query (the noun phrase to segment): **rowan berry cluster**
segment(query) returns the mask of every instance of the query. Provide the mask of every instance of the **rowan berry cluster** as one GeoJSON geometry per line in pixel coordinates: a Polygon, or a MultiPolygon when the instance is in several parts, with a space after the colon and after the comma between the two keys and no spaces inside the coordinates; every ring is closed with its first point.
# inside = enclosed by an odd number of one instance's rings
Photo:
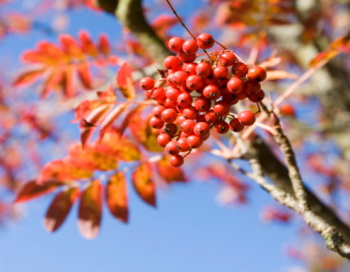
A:
{"type": "Polygon", "coordinates": [[[164,148],[171,156],[170,161],[173,166],[178,167],[183,164],[184,158],[192,149],[200,147],[205,140],[209,138],[211,128],[218,134],[224,134],[231,130],[235,132],[242,131],[244,127],[252,125],[255,121],[255,115],[252,111],[246,110],[236,114],[231,113],[231,106],[246,98],[256,103],[262,100],[265,95],[259,83],[266,78],[266,72],[262,67],[247,65],[239,61],[234,53],[230,50],[224,49],[208,53],[204,50],[213,47],[215,41],[210,34],[203,33],[194,39],[185,40],[180,37],[172,37],[168,43],[169,49],[178,55],[165,57],[163,64],[166,70],[160,71],[162,78],[156,81],[150,77],[144,77],[140,82],[140,87],[145,90],[146,97],[157,101],[158,105],[154,107],[150,123],[151,127],[162,130],[157,139],[159,145],[164,148]],[[196,61],[199,48],[203,49],[206,57],[196,61]]]}

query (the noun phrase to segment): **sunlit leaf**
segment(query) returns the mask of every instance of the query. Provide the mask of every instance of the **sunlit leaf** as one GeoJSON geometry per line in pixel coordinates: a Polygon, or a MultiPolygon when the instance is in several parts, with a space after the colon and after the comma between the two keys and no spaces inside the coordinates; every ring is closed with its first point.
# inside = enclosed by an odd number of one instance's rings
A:
{"type": "Polygon", "coordinates": [[[63,183],[53,180],[48,180],[41,184],[38,184],[37,181],[33,180],[28,182],[24,185],[24,186],[19,192],[14,202],[15,203],[19,203],[31,200],[33,199],[49,193],[55,190],[60,186],[64,185],[63,183]]]}
{"type": "Polygon", "coordinates": [[[140,164],[135,170],[132,175],[132,182],[135,189],[137,193],[141,198],[143,200],[147,203],[152,206],[156,206],[156,191],[155,184],[153,180],[153,174],[151,168],[149,164],[140,164]]]}
{"type": "Polygon", "coordinates": [[[131,72],[132,72],[130,65],[126,62],[120,67],[120,69],[117,74],[117,78],[116,79],[117,85],[120,91],[124,96],[125,98],[129,100],[133,100],[135,96],[135,87],[132,76],[131,72]]]}
{"type": "Polygon", "coordinates": [[[100,125],[100,136],[102,137],[103,135],[109,127],[113,126],[112,125],[124,111],[129,105],[127,104],[119,104],[113,108],[106,116],[103,120],[100,125]]]}
{"type": "Polygon", "coordinates": [[[123,172],[119,172],[111,176],[106,186],[106,194],[105,194],[107,205],[112,215],[118,219],[123,222],[128,222],[128,198],[127,185],[124,173],[123,172]]]}
{"type": "Polygon", "coordinates": [[[80,192],[77,187],[71,187],[61,192],[56,195],[54,199],[51,203],[46,213],[44,221],[44,225],[47,231],[52,232],[56,231],[63,223],[70,211],[72,206],[79,196],[80,192]]]}
{"type": "Polygon", "coordinates": [[[328,61],[339,54],[339,51],[337,50],[328,50],[323,52],[322,52],[318,54],[311,60],[310,65],[311,67],[315,67],[319,64],[324,61],[328,61]]]}
{"type": "Polygon", "coordinates": [[[295,79],[298,77],[294,74],[292,74],[288,72],[281,70],[268,70],[266,80],[274,80],[291,79],[295,79]]]}
{"type": "Polygon", "coordinates": [[[40,78],[45,71],[44,69],[38,69],[36,70],[32,70],[24,73],[20,75],[14,80],[13,85],[16,86],[21,86],[29,84],[31,84],[40,78]]]}
{"type": "Polygon", "coordinates": [[[90,183],[86,189],[82,192],[79,205],[78,214],[79,219],[78,222],[78,226],[79,230],[83,237],[88,239],[92,239],[96,237],[99,232],[101,219],[102,215],[102,185],[99,180],[95,180],[90,183]]]}

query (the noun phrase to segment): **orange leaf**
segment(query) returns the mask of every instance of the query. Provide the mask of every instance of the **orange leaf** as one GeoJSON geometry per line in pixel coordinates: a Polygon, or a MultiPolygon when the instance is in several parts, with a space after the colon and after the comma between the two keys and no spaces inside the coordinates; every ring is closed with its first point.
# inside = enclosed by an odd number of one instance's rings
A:
{"type": "Polygon", "coordinates": [[[102,211],[102,183],[98,180],[93,180],[88,186],[82,193],[79,205],[78,214],[79,218],[78,222],[78,226],[79,230],[83,237],[88,239],[92,239],[96,237],[99,231],[101,219],[102,211]]]}
{"type": "Polygon", "coordinates": [[[135,96],[135,87],[132,76],[131,72],[131,68],[129,64],[126,62],[124,62],[117,74],[117,78],[116,79],[117,85],[120,91],[126,99],[131,100],[133,100],[135,96]]]}
{"type": "Polygon", "coordinates": [[[181,168],[175,167],[173,167],[170,163],[169,156],[165,156],[167,157],[164,157],[156,163],[156,167],[159,175],[162,178],[168,183],[172,183],[176,181],[182,182],[186,182],[186,179],[183,172],[181,168]]]}
{"type": "Polygon", "coordinates": [[[100,132],[101,138],[103,135],[106,131],[123,112],[128,106],[128,104],[119,104],[111,110],[103,120],[100,125],[100,132]]]}
{"type": "Polygon", "coordinates": [[[44,221],[44,225],[47,231],[52,232],[56,231],[63,223],[70,211],[72,206],[78,198],[80,193],[79,188],[75,187],[71,187],[57,194],[54,199],[51,203],[46,213],[44,221]]]}
{"type": "Polygon", "coordinates": [[[33,180],[25,184],[18,194],[16,199],[15,199],[14,203],[19,203],[31,200],[33,199],[49,193],[57,189],[57,187],[61,186],[64,184],[57,181],[52,180],[44,182],[43,184],[38,184],[37,181],[33,180]]]}
{"type": "Polygon", "coordinates": [[[49,163],[43,168],[38,179],[39,184],[44,181],[52,179],[61,181],[72,180],[78,179],[89,178],[93,176],[93,169],[85,168],[80,167],[82,166],[77,165],[78,161],[57,160],[49,163]]]}
{"type": "Polygon", "coordinates": [[[105,55],[109,55],[111,51],[110,48],[109,42],[107,36],[102,34],[103,35],[100,35],[98,43],[98,49],[105,55]]]}
{"type": "Polygon", "coordinates": [[[150,205],[155,206],[156,206],[156,193],[155,184],[152,178],[153,172],[152,174],[151,166],[148,164],[140,164],[135,170],[132,175],[132,182],[135,189],[137,193],[141,198],[143,200],[150,205]]]}
{"type": "Polygon", "coordinates": [[[320,63],[326,60],[328,61],[339,54],[339,51],[337,50],[328,50],[323,52],[322,52],[316,55],[316,57],[311,60],[310,65],[311,67],[315,67],[316,66],[320,63]]]}
{"type": "Polygon", "coordinates": [[[126,137],[125,136],[121,136],[117,130],[109,130],[104,134],[102,139],[95,144],[94,146],[97,151],[122,161],[135,161],[141,159],[141,154],[139,149],[136,144],[135,144],[126,137]]]}
{"type": "Polygon", "coordinates": [[[20,75],[14,80],[13,85],[16,86],[20,86],[32,84],[34,82],[39,79],[39,78],[45,71],[45,69],[40,69],[36,70],[32,70],[24,73],[20,75]]]}
{"type": "Polygon", "coordinates": [[[128,200],[127,185],[124,173],[120,172],[112,176],[111,176],[106,186],[106,197],[107,205],[112,215],[118,219],[123,222],[128,222],[128,200]]]}
{"type": "Polygon", "coordinates": [[[74,57],[78,59],[83,59],[84,57],[84,55],[81,49],[73,37],[67,34],[63,34],[61,35],[60,35],[59,39],[64,50],[70,57],[74,57]]]}
{"type": "Polygon", "coordinates": [[[62,82],[63,91],[67,98],[73,97],[75,93],[75,89],[74,79],[74,75],[76,68],[76,66],[72,64],[71,65],[67,65],[64,70],[64,74],[62,82]]]}
{"type": "Polygon", "coordinates": [[[269,70],[268,72],[267,70],[267,75],[266,80],[273,80],[290,79],[295,79],[298,77],[294,74],[292,74],[282,70],[269,70]]]}
{"type": "Polygon", "coordinates": [[[88,89],[92,89],[92,78],[90,72],[90,64],[86,61],[84,61],[77,65],[77,70],[79,78],[84,88],[88,89]]]}
{"type": "Polygon", "coordinates": [[[97,56],[98,52],[97,49],[93,43],[89,34],[87,31],[81,31],[79,34],[79,39],[81,43],[81,47],[84,53],[88,54],[92,56],[97,56]]]}

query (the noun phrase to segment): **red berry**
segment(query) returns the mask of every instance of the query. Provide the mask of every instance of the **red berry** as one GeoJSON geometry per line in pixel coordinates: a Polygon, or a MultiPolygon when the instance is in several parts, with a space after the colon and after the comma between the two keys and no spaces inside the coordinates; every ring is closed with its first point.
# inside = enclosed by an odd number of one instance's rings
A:
{"type": "Polygon", "coordinates": [[[210,124],[213,124],[219,120],[219,115],[218,115],[212,110],[211,110],[207,112],[204,116],[206,122],[210,124]]]}
{"type": "Polygon", "coordinates": [[[244,125],[236,118],[235,118],[231,120],[229,124],[230,129],[235,132],[239,132],[243,130],[244,129],[244,125]]]}
{"type": "Polygon", "coordinates": [[[169,123],[165,124],[162,130],[162,133],[165,133],[171,135],[169,136],[174,136],[176,133],[178,129],[177,125],[173,123],[169,123]]]}
{"type": "Polygon", "coordinates": [[[211,48],[214,44],[215,41],[211,34],[205,33],[201,33],[198,37],[197,35],[197,39],[196,39],[198,47],[203,49],[207,49],[211,48]]]}
{"type": "Polygon", "coordinates": [[[187,78],[186,83],[186,87],[191,90],[196,90],[201,89],[204,83],[201,77],[200,77],[196,75],[191,75],[187,78]]]}
{"type": "Polygon", "coordinates": [[[164,88],[155,88],[157,89],[153,90],[152,97],[152,99],[156,100],[159,104],[160,103],[164,102],[166,98],[165,93],[165,92],[164,88]]]}
{"type": "Polygon", "coordinates": [[[145,77],[141,79],[139,83],[140,87],[144,90],[150,90],[154,88],[154,86],[155,82],[154,82],[153,78],[149,77],[145,77]]]}
{"type": "Polygon", "coordinates": [[[243,111],[238,115],[238,119],[243,125],[247,126],[251,126],[250,125],[254,124],[255,120],[255,115],[252,111],[246,110],[247,111],[243,111]]]}
{"type": "Polygon", "coordinates": [[[188,119],[184,116],[182,115],[180,115],[177,117],[176,124],[180,126],[181,126],[182,122],[188,119]]]}
{"type": "Polygon", "coordinates": [[[234,64],[236,60],[236,55],[229,51],[225,51],[227,52],[223,52],[220,57],[219,62],[222,65],[226,66],[230,66],[234,64]]]}
{"type": "Polygon", "coordinates": [[[157,143],[158,141],[159,146],[164,147],[171,141],[171,136],[168,134],[163,133],[159,134],[157,138],[157,143]]]}
{"type": "Polygon", "coordinates": [[[150,120],[150,126],[153,128],[157,129],[161,129],[163,127],[164,123],[165,122],[160,119],[155,117],[151,117],[150,120]]]}
{"type": "Polygon", "coordinates": [[[171,108],[168,108],[164,110],[161,115],[161,119],[165,122],[168,123],[172,123],[176,120],[177,116],[177,111],[171,108]]]}
{"type": "Polygon", "coordinates": [[[196,68],[197,64],[195,63],[184,63],[182,69],[189,75],[195,75],[196,73],[196,68]]]}
{"type": "Polygon", "coordinates": [[[160,115],[161,117],[161,113],[164,112],[162,111],[166,109],[165,107],[161,105],[156,105],[158,106],[155,106],[152,110],[153,115],[158,118],[161,118],[160,115]]]}
{"type": "Polygon", "coordinates": [[[191,148],[188,143],[187,141],[187,137],[180,137],[177,141],[177,148],[182,152],[186,152],[190,150],[191,148]]]}
{"type": "Polygon", "coordinates": [[[224,134],[227,133],[228,129],[229,129],[229,125],[224,121],[219,121],[215,123],[213,128],[214,128],[215,131],[220,134],[224,134]]]}
{"type": "Polygon", "coordinates": [[[165,147],[165,150],[168,154],[175,155],[179,153],[179,150],[178,150],[176,141],[173,140],[173,141],[168,142],[165,147]]]}
{"type": "Polygon", "coordinates": [[[231,105],[235,105],[239,100],[238,95],[230,92],[226,92],[224,93],[223,93],[222,97],[222,101],[230,105],[231,107],[231,105]]]}
{"type": "Polygon", "coordinates": [[[207,77],[211,75],[212,71],[211,65],[209,63],[205,62],[203,62],[199,63],[196,67],[196,74],[202,77],[207,77]]]}
{"type": "Polygon", "coordinates": [[[149,99],[152,97],[153,90],[148,90],[146,91],[145,92],[145,96],[148,100],[149,99]]]}
{"type": "Polygon", "coordinates": [[[265,92],[262,90],[258,91],[257,93],[250,95],[248,95],[249,100],[253,102],[257,103],[263,100],[265,96],[265,92]]]}
{"type": "Polygon", "coordinates": [[[180,59],[175,56],[169,56],[164,59],[163,64],[166,69],[169,69],[175,71],[179,69],[181,64],[180,59]]]}
{"type": "Polygon", "coordinates": [[[182,107],[186,107],[191,105],[192,103],[192,96],[190,94],[186,93],[181,93],[177,98],[177,104],[182,107]]]}
{"type": "Polygon", "coordinates": [[[284,104],[280,106],[280,112],[281,114],[286,116],[290,116],[294,117],[295,115],[295,110],[293,106],[294,105],[288,104],[284,104]]]}
{"type": "Polygon", "coordinates": [[[176,52],[180,52],[182,50],[182,46],[184,42],[184,40],[180,37],[172,37],[168,42],[168,47],[171,51],[176,52]]]}
{"type": "Polygon", "coordinates": [[[178,71],[177,71],[173,74],[172,75],[172,80],[176,85],[180,86],[184,86],[186,82],[186,80],[188,76],[189,75],[185,72],[180,70],[178,71]]]}
{"type": "Polygon", "coordinates": [[[191,135],[187,137],[187,141],[189,145],[193,148],[197,148],[202,145],[203,142],[201,137],[200,137],[196,135],[191,135]]]}
{"type": "Polygon", "coordinates": [[[215,100],[217,99],[221,96],[221,92],[218,86],[217,86],[213,84],[209,84],[204,88],[202,93],[205,98],[215,100]]]}
{"type": "Polygon", "coordinates": [[[194,126],[193,131],[195,135],[203,137],[203,136],[207,135],[210,131],[210,127],[208,123],[204,122],[199,122],[194,126]]]}
{"type": "Polygon", "coordinates": [[[213,111],[220,116],[225,116],[229,114],[230,110],[230,105],[227,103],[223,101],[218,101],[218,103],[217,101],[213,107],[213,111]]]}
{"type": "Polygon", "coordinates": [[[181,51],[178,55],[179,60],[184,63],[192,63],[194,60],[195,62],[196,56],[197,58],[196,54],[186,54],[185,52],[181,51]]]}
{"type": "Polygon", "coordinates": [[[180,126],[183,132],[185,132],[187,134],[192,134],[193,132],[194,127],[196,124],[196,122],[195,121],[191,119],[186,119],[188,120],[183,121],[180,126]]]}
{"type": "Polygon", "coordinates": [[[203,96],[201,96],[195,99],[194,104],[195,109],[199,111],[200,112],[205,112],[209,110],[211,106],[211,101],[203,96]]]}
{"type": "Polygon", "coordinates": [[[195,54],[198,50],[198,46],[196,41],[192,39],[190,39],[185,41],[182,47],[182,51],[187,54],[195,54]]]}
{"type": "Polygon", "coordinates": [[[174,167],[180,167],[184,162],[184,158],[182,156],[178,155],[171,155],[170,158],[170,164],[174,167]]]}
{"type": "Polygon", "coordinates": [[[180,94],[182,92],[177,88],[173,87],[169,87],[165,89],[165,94],[168,99],[173,100],[175,101],[180,94]]]}
{"type": "Polygon", "coordinates": [[[233,64],[231,70],[234,76],[235,74],[235,76],[240,78],[246,75],[248,71],[248,70],[247,66],[243,63],[242,62],[238,62],[233,64]]]}
{"type": "Polygon", "coordinates": [[[219,79],[226,79],[228,75],[228,70],[226,66],[218,65],[220,66],[215,67],[213,70],[213,74],[214,78],[219,79]]]}
{"type": "Polygon", "coordinates": [[[175,101],[172,99],[167,98],[164,103],[164,106],[167,108],[176,109],[177,105],[176,99],[175,101]]]}
{"type": "Polygon", "coordinates": [[[185,118],[190,119],[196,119],[197,115],[198,117],[198,112],[194,107],[190,106],[191,107],[187,107],[182,110],[182,113],[185,118]]]}
{"type": "Polygon", "coordinates": [[[261,86],[259,82],[252,80],[246,80],[248,81],[244,82],[244,92],[248,95],[256,94],[257,93],[261,90],[261,86]]]}
{"type": "Polygon", "coordinates": [[[247,75],[248,79],[255,80],[259,82],[265,80],[267,75],[265,69],[259,66],[256,66],[249,69],[247,75]]]}
{"type": "Polygon", "coordinates": [[[243,91],[244,84],[242,80],[240,78],[234,77],[227,82],[227,89],[231,92],[235,94],[237,94],[243,91]]]}

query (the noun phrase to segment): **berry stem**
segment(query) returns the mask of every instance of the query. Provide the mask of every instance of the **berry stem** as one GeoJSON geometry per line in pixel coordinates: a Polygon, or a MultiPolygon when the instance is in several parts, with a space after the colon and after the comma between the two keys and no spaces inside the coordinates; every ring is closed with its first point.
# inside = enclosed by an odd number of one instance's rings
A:
{"type": "MultiPolygon", "coordinates": [[[[197,40],[193,33],[190,31],[178,14],[173,6],[169,0],[166,0],[166,1],[170,8],[181,24],[186,30],[194,40],[197,40]]],[[[204,49],[202,49],[208,57],[211,62],[212,60],[210,56],[206,50],[204,49]]]]}
{"type": "Polygon", "coordinates": [[[227,49],[225,46],[216,40],[213,41],[225,50],[227,49]]]}

